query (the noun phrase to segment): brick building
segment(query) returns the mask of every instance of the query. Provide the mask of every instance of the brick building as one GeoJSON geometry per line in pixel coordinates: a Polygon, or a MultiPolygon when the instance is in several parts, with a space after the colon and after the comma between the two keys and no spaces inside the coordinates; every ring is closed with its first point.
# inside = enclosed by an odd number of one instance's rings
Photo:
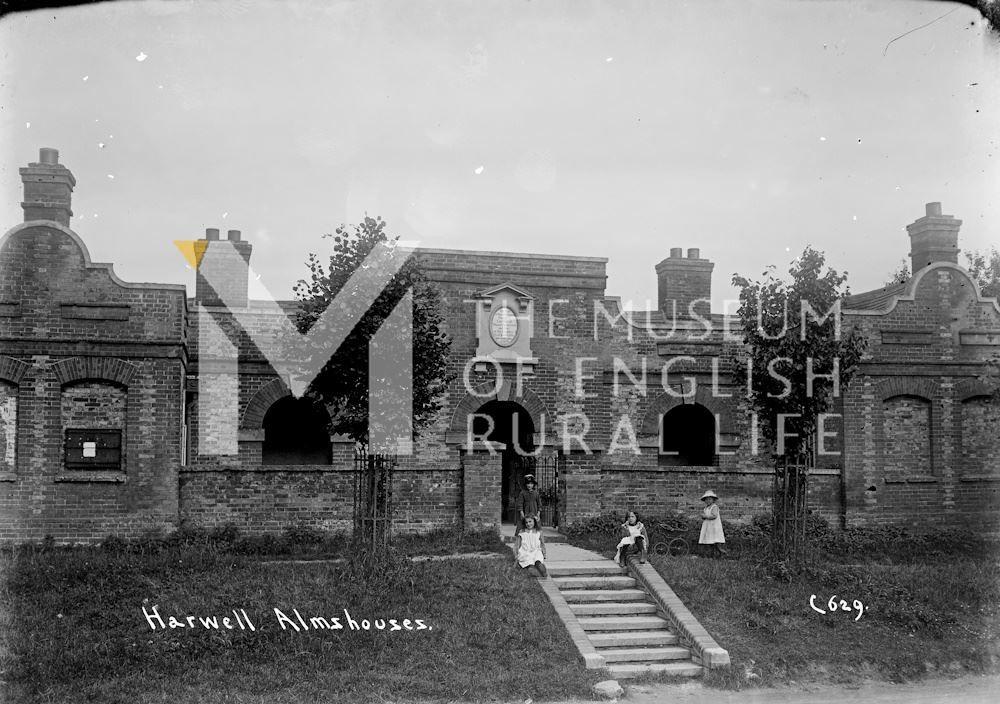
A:
{"type": "MultiPolygon", "coordinates": [[[[82,541],[187,525],[215,527],[231,524],[251,534],[293,527],[344,529],[352,522],[354,445],[328,431],[328,409],[308,399],[296,399],[268,361],[296,303],[248,301],[247,267],[253,248],[237,231],[208,230],[195,249],[201,254],[193,299],[179,285],[122,283],[107,264],[93,264],[81,239],[69,228],[74,179],[53,150],[43,149],[39,162],[23,168],[25,222],[6,232],[0,253],[0,539],[82,541]]],[[[547,500],[543,521],[562,524],[610,511],[694,511],[703,490],[711,487],[724,497],[727,518],[739,520],[769,510],[772,466],[756,444],[749,407],[731,373],[743,354],[731,320],[708,310],[713,265],[695,249],[674,249],[655,268],[658,310],[623,313],[619,300],[607,296],[605,258],[426,249],[413,254],[442,294],[452,347],[450,384],[441,411],[417,438],[413,455],[399,457],[393,489],[395,527],[404,531],[443,525],[495,525],[507,518],[523,472],[537,473],[547,500]]],[[[861,369],[842,396],[843,421],[827,428],[837,434],[811,480],[810,505],[837,526],[889,522],[923,526],[995,521],[1000,481],[1000,406],[980,379],[986,358],[1000,350],[1000,305],[982,295],[957,261],[959,222],[930,203],[927,214],[909,226],[914,275],[908,282],[845,299],[845,322],[862,328],[871,343],[861,369]]]]}

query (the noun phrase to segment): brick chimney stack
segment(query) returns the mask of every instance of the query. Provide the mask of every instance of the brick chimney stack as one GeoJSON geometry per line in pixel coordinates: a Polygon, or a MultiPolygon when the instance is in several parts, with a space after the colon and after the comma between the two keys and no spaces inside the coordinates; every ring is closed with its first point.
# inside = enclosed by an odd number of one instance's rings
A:
{"type": "MultiPolygon", "coordinates": [[[[683,257],[683,248],[672,248],[668,257],[655,266],[658,279],[658,306],[668,318],[673,318],[675,314],[674,304],[676,303],[676,318],[682,319],[691,317],[689,306],[694,301],[701,299],[709,299],[711,295],[711,276],[714,266],[713,262],[700,258],[700,250],[696,248],[687,249],[687,258],[683,257]]],[[[695,305],[694,309],[697,314],[707,318],[710,314],[710,303],[706,300],[695,305]]]]}
{"type": "Polygon", "coordinates": [[[926,203],[926,215],[906,227],[911,240],[911,270],[913,274],[928,265],[937,262],[958,263],[958,233],[962,222],[951,215],[942,215],[942,207],[940,202],[926,203]]]}
{"type": "Polygon", "coordinates": [[[241,240],[240,230],[228,230],[227,240],[220,240],[219,230],[215,228],[208,228],[204,239],[205,249],[197,266],[195,297],[198,302],[207,306],[222,306],[224,298],[232,302],[233,306],[246,307],[248,303],[249,263],[252,251],[252,244],[241,240]]]}
{"type": "Polygon", "coordinates": [[[69,228],[71,214],[71,195],[76,183],[73,174],[58,161],[58,150],[50,148],[40,148],[39,161],[19,169],[23,185],[24,199],[21,205],[24,211],[25,222],[36,220],[44,220],[55,221],[69,228]]]}

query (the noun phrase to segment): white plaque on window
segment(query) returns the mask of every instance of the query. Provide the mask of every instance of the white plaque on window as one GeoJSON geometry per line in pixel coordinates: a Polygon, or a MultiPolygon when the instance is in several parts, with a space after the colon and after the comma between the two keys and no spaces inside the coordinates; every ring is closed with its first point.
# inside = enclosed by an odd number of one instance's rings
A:
{"type": "Polygon", "coordinates": [[[96,442],[90,441],[85,441],[83,444],[83,451],[82,455],[86,458],[92,458],[96,457],[96,442]]]}

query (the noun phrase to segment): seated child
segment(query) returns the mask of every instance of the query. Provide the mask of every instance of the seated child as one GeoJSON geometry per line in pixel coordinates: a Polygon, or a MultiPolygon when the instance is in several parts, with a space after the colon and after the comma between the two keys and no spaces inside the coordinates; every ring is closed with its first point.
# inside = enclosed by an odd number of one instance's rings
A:
{"type": "Polygon", "coordinates": [[[628,554],[638,552],[640,556],[640,563],[645,563],[649,539],[644,525],[638,520],[637,515],[633,510],[627,513],[626,522],[622,524],[621,529],[622,538],[618,544],[615,559],[621,566],[625,568],[628,554]]]}
{"type": "Polygon", "coordinates": [[[547,571],[544,565],[545,553],[545,548],[542,534],[533,515],[528,515],[524,517],[523,527],[517,535],[515,552],[517,563],[523,568],[534,566],[542,577],[547,577],[547,571]]]}

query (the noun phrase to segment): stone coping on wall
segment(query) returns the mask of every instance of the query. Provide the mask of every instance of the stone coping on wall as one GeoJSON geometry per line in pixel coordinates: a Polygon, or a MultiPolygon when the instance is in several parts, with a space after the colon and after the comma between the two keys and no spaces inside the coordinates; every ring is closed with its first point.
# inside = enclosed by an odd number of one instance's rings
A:
{"type": "MultiPolygon", "coordinates": [[[[774,470],[768,469],[759,470],[749,469],[722,469],[717,467],[699,466],[684,466],[642,467],[620,466],[610,465],[612,466],[602,466],[601,471],[605,472],[675,474],[702,474],[725,475],[743,475],[774,476],[774,470]]],[[[822,476],[837,477],[841,475],[841,470],[836,468],[810,469],[809,476],[822,476]]]]}
{"type": "Polygon", "coordinates": [[[731,663],[728,651],[720,647],[653,567],[648,563],[640,564],[636,555],[629,555],[628,560],[629,573],[639,581],[664,613],[672,625],[672,630],[679,635],[683,644],[690,648],[694,660],[707,669],[712,669],[728,667],[731,663]]]}
{"type": "Polygon", "coordinates": [[[98,483],[124,483],[128,480],[125,472],[76,471],[71,473],[63,473],[56,476],[54,482],[66,482],[85,483],[89,482],[98,483]]]}

